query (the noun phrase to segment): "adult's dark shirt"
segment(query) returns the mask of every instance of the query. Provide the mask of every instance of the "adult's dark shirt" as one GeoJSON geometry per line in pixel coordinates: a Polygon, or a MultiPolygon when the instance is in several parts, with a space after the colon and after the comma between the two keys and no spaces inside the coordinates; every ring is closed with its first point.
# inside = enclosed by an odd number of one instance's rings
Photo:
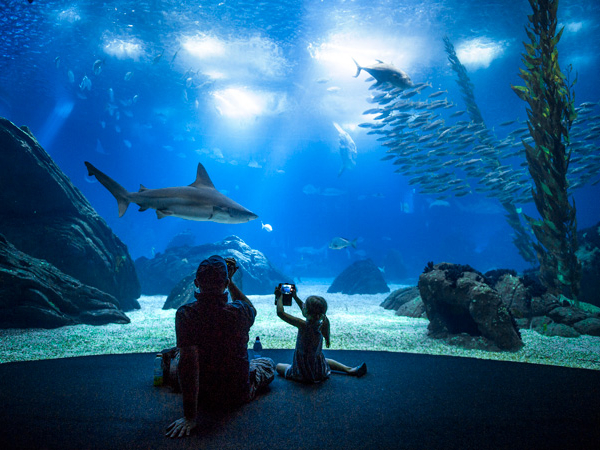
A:
{"type": "Polygon", "coordinates": [[[199,373],[200,379],[199,402],[212,405],[229,406],[245,402],[248,398],[249,390],[249,367],[247,349],[250,328],[254,322],[256,314],[255,308],[246,302],[239,300],[228,302],[228,294],[205,294],[196,294],[196,301],[178,308],[176,315],[176,334],[178,347],[197,346],[199,358],[199,373]]]}

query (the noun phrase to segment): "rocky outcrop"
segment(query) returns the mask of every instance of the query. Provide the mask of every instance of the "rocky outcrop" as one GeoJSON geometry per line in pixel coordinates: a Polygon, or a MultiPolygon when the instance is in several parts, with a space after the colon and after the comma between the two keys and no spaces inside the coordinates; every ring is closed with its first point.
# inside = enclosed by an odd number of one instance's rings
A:
{"type": "Polygon", "coordinates": [[[390,291],[383,277],[381,272],[371,259],[367,259],[354,262],[339,275],[334,280],[332,284],[327,291],[329,293],[340,293],[352,295],[357,294],[372,294],[385,293],[390,291]]]}
{"type": "Polygon", "coordinates": [[[46,261],[34,258],[18,250],[0,234],[0,328],[56,328],[66,325],[83,324],[130,323],[129,319],[119,308],[119,303],[116,298],[102,291],[87,285],[64,273],[46,261]]]}
{"type": "Polygon", "coordinates": [[[19,128],[6,119],[0,118],[0,221],[0,232],[18,249],[35,258],[44,260],[84,284],[94,287],[115,297],[124,311],[139,308],[140,287],[133,262],[126,247],[114,234],[81,193],[57,166],[26,127],[19,128]]]}
{"type": "Polygon", "coordinates": [[[467,334],[474,337],[483,336],[491,345],[486,349],[519,350],[523,345],[518,329],[510,313],[504,304],[498,292],[486,284],[483,275],[468,266],[463,266],[445,263],[434,265],[430,263],[423,274],[419,278],[418,288],[430,323],[428,327],[430,337],[450,339],[454,336],[467,334]]]}
{"type": "Polygon", "coordinates": [[[396,315],[417,318],[426,318],[425,307],[421,299],[418,287],[415,286],[399,289],[393,292],[379,305],[385,309],[396,310],[396,315]]]}
{"type": "MultiPolygon", "coordinates": [[[[524,278],[507,274],[498,278],[493,286],[500,295],[504,303],[515,318],[520,328],[531,329],[548,336],[577,337],[582,334],[595,335],[600,335],[600,308],[595,312],[594,306],[587,305],[588,310],[577,308],[568,301],[546,292],[531,280],[531,274],[524,278]]],[[[586,307],[586,303],[581,303],[582,308],[586,307]]]]}
{"type": "Polygon", "coordinates": [[[234,257],[239,267],[238,272],[242,278],[242,288],[244,293],[248,295],[259,295],[272,294],[276,285],[292,279],[279,272],[261,252],[253,249],[237,236],[230,236],[221,241],[211,244],[192,246],[171,247],[151,259],[141,257],[135,261],[137,272],[140,279],[143,294],[150,295],[169,295],[176,285],[185,278],[195,274],[200,262],[212,255],[219,255],[223,257],[234,257]]]}
{"type": "Polygon", "coordinates": [[[579,249],[577,252],[577,257],[582,265],[582,273],[579,299],[580,301],[600,307],[600,222],[596,225],[578,232],[579,249]]]}

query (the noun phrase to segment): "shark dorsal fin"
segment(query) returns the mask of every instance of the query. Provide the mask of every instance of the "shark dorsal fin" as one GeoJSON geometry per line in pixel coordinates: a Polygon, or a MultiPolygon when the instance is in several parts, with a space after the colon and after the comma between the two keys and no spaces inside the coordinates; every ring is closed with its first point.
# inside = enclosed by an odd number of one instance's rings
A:
{"type": "Polygon", "coordinates": [[[195,181],[189,186],[196,187],[207,187],[215,189],[215,188],[206,170],[203,165],[199,162],[197,169],[197,176],[195,181]]]}
{"type": "Polygon", "coordinates": [[[378,59],[375,60],[380,64],[386,64],[384,62],[378,59]]]}
{"type": "Polygon", "coordinates": [[[140,184],[140,187],[139,192],[143,192],[143,191],[147,190],[147,189],[144,185],[140,184]]]}

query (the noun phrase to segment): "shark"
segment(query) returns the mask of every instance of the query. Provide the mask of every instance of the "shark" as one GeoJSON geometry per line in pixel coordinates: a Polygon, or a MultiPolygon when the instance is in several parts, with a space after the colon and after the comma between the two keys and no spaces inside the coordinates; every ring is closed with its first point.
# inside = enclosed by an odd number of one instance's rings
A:
{"type": "Polygon", "coordinates": [[[244,223],[259,218],[255,214],[218,191],[216,189],[203,165],[199,163],[197,169],[196,180],[188,186],[171,187],[155,189],[149,189],[141,185],[139,192],[129,192],[117,182],[86,161],[89,176],[94,176],[116,199],[118,204],[119,218],[124,215],[130,203],[134,203],[140,206],[139,211],[144,211],[155,208],[158,220],[167,217],[178,217],[184,219],[198,221],[208,221],[231,224],[244,223]]]}

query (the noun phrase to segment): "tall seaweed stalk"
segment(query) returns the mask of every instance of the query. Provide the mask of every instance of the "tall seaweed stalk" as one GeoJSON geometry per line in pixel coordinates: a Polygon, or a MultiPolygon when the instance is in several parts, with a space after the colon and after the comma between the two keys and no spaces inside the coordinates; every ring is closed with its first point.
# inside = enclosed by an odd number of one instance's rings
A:
{"type": "MultiPolygon", "coordinates": [[[[454,46],[448,37],[444,37],[445,50],[448,55],[452,70],[457,74],[458,80],[456,81],[460,88],[469,115],[472,122],[479,124],[485,127],[483,117],[475,100],[473,83],[470,80],[466,69],[457,56],[454,46]]],[[[513,229],[513,242],[522,258],[532,265],[536,263],[536,257],[532,243],[531,233],[526,228],[521,221],[520,216],[513,201],[505,200],[501,200],[502,205],[506,212],[506,219],[508,223],[513,229]]],[[[500,161],[496,158],[488,157],[494,161],[486,161],[497,167],[501,165],[500,161]]]]}
{"type": "Polygon", "coordinates": [[[581,268],[575,253],[577,249],[576,216],[575,202],[569,204],[567,173],[571,155],[569,147],[569,131],[576,116],[574,101],[573,85],[559,67],[557,46],[564,28],[556,34],[558,0],[529,0],[533,13],[528,16],[530,24],[525,28],[531,43],[524,43],[525,49],[522,60],[527,70],[520,69],[520,76],[525,82],[525,86],[512,86],[515,93],[528,104],[528,128],[536,146],[524,142],[529,171],[535,185],[532,192],[536,206],[541,218],[537,220],[527,216],[538,242],[534,244],[540,263],[540,279],[553,294],[564,294],[578,302],[581,268]]]}

